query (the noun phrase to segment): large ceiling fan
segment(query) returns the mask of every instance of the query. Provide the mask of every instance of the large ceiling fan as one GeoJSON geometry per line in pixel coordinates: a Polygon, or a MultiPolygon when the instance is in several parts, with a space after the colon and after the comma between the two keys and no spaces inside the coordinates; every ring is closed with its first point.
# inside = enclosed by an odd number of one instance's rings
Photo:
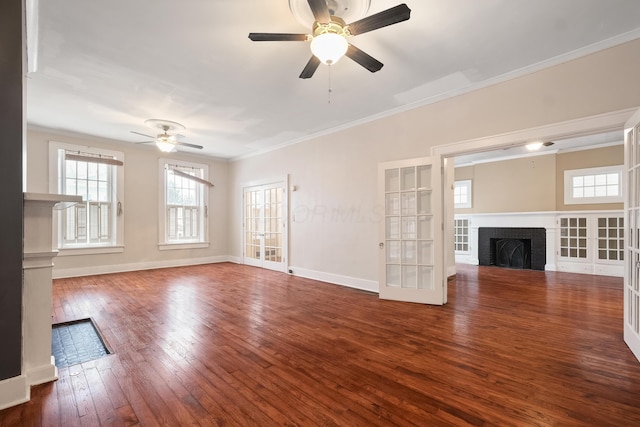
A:
{"type": "Polygon", "coordinates": [[[330,65],[334,63],[345,55],[371,72],[379,71],[383,66],[381,62],[346,41],[348,37],[361,34],[404,21],[409,20],[411,11],[405,3],[348,24],[341,18],[335,15],[339,9],[335,5],[340,1],[330,0],[307,0],[315,20],[312,27],[312,34],[264,33],[250,33],[249,38],[253,41],[310,41],[312,55],[299,77],[305,79],[312,77],[321,62],[330,65]],[[332,4],[334,8],[330,8],[328,4],[332,4]]]}
{"type": "Polygon", "coordinates": [[[163,132],[156,135],[156,137],[135,131],[130,131],[132,133],[146,137],[151,139],[148,141],[139,142],[139,144],[150,143],[155,143],[160,150],[164,152],[171,152],[176,151],[176,146],[183,146],[198,149],[202,149],[202,146],[179,141],[185,136],[178,134],[174,134],[174,132],[183,131],[186,129],[182,124],[171,121],[159,119],[149,119],[144,122],[148,126],[155,129],[159,129],[163,132]]]}

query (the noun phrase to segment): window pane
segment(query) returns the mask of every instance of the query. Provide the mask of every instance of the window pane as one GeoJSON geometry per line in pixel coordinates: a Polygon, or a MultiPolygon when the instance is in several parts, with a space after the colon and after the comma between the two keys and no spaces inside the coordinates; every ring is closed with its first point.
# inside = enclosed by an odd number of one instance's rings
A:
{"type": "Polygon", "coordinates": [[[88,179],[93,180],[97,180],[98,176],[98,164],[89,162],[87,163],[88,173],[88,179]]]}
{"type": "Polygon", "coordinates": [[[76,162],[77,164],[77,177],[80,179],[87,179],[87,163],[85,162],[76,162]]]}
{"type": "Polygon", "coordinates": [[[98,182],[96,181],[88,181],[88,200],[91,201],[97,201],[98,199],[98,182]]]}
{"type": "Polygon", "coordinates": [[[76,176],[76,161],[67,160],[66,159],[65,164],[66,177],[71,178],[75,178],[76,176]]]}
{"type": "Polygon", "coordinates": [[[71,195],[76,195],[76,180],[74,179],[68,179],[70,178],[66,179],[65,185],[64,194],[71,195]]]}
{"type": "Polygon", "coordinates": [[[105,202],[110,201],[110,196],[108,190],[108,182],[104,182],[100,181],[98,185],[98,196],[99,194],[98,200],[102,202],[105,202]]]}

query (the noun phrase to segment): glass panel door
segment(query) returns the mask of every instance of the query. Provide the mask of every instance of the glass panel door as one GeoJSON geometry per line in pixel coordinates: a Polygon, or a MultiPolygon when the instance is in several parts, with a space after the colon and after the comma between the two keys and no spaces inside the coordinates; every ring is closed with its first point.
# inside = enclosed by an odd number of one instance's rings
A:
{"type": "Polygon", "coordinates": [[[262,259],[264,242],[263,219],[263,191],[253,189],[245,191],[244,196],[245,211],[244,230],[245,237],[244,240],[244,250],[245,264],[262,267],[262,259]]]}
{"type": "Polygon", "coordinates": [[[281,271],[286,271],[286,210],[285,183],[274,183],[265,185],[246,187],[243,192],[244,210],[243,235],[244,263],[250,265],[281,271]]]}
{"type": "Polygon", "coordinates": [[[434,304],[442,304],[446,302],[445,284],[443,278],[443,257],[436,258],[437,247],[443,253],[442,245],[441,210],[442,204],[440,200],[441,188],[441,170],[440,163],[433,163],[432,158],[422,158],[381,164],[379,168],[379,184],[381,195],[381,204],[384,208],[385,213],[380,234],[381,264],[379,292],[380,298],[434,304]]]}
{"type": "Polygon", "coordinates": [[[624,254],[625,265],[624,290],[624,340],[636,357],[640,361],[640,110],[638,110],[625,126],[625,166],[627,179],[625,203],[625,218],[623,223],[627,226],[628,234],[625,239],[626,254],[624,254]]]}

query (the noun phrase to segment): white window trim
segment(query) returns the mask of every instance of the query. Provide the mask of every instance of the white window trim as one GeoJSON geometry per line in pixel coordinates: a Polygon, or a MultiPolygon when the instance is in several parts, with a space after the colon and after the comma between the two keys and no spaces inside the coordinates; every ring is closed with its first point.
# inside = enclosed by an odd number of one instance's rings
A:
{"type": "MultiPolygon", "coordinates": [[[[90,255],[94,254],[117,253],[124,252],[124,214],[116,215],[116,227],[115,240],[114,244],[106,244],[102,243],[91,245],[80,246],[69,248],[60,248],[60,222],[58,218],[58,212],[54,210],[53,221],[54,225],[53,230],[53,237],[54,247],[58,248],[58,256],[90,255]]],[[[124,153],[117,151],[81,145],[64,143],[49,140],[49,192],[52,194],[61,194],[61,178],[59,175],[59,159],[58,154],[59,150],[78,151],[86,153],[99,154],[105,156],[109,156],[124,162],[124,153]]],[[[116,169],[115,184],[116,196],[115,205],[123,206],[124,198],[124,166],[118,166],[116,169]]]]}
{"type": "MultiPolygon", "coordinates": [[[[463,203],[455,203],[455,197],[454,200],[454,208],[472,208],[472,180],[460,180],[454,182],[454,187],[466,187],[467,189],[468,198],[467,202],[463,203]]],[[[455,194],[455,189],[454,192],[455,194]]]]}
{"type": "Polygon", "coordinates": [[[202,241],[194,242],[171,242],[167,241],[166,223],[166,199],[165,176],[165,169],[166,165],[174,165],[195,168],[201,168],[203,171],[203,180],[209,180],[208,173],[208,164],[191,162],[166,158],[159,158],[159,189],[160,193],[159,197],[158,248],[160,250],[200,249],[209,247],[209,236],[208,215],[209,197],[208,186],[202,189],[203,204],[205,209],[203,216],[202,224],[203,228],[202,233],[202,241]]]}
{"type": "Polygon", "coordinates": [[[564,205],[585,204],[620,203],[624,203],[624,165],[618,165],[614,166],[610,166],[568,170],[564,170],[564,205]],[[572,184],[573,178],[579,176],[605,174],[610,174],[616,172],[619,176],[619,196],[592,197],[574,198],[572,184]]]}

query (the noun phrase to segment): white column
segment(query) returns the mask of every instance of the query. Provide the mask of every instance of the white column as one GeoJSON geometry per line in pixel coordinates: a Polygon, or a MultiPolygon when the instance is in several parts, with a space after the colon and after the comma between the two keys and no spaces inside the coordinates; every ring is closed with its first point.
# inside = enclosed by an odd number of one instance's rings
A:
{"type": "Polygon", "coordinates": [[[52,337],[52,275],[53,259],[57,254],[57,250],[52,249],[53,211],[53,206],[61,202],[73,204],[82,200],[80,196],[70,196],[50,194],[24,193],[24,200],[23,296],[23,372],[26,376],[28,385],[31,386],[55,380],[57,379],[57,370],[51,349],[52,337]]]}

